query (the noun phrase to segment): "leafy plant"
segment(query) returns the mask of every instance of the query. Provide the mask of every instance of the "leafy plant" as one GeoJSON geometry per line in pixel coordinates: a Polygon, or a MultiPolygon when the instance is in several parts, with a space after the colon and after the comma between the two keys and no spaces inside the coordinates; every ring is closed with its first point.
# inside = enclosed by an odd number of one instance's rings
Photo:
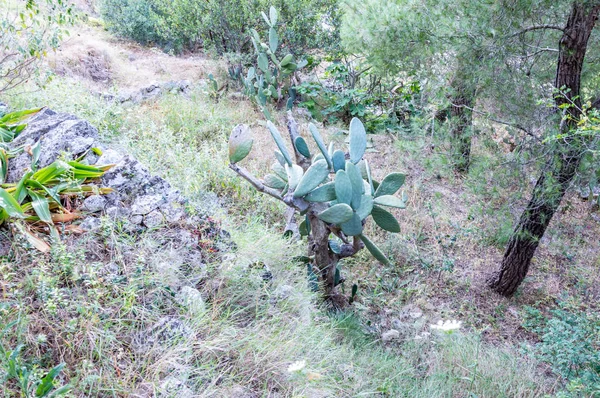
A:
{"type": "MultiPolygon", "coordinates": [[[[334,147],[333,142],[327,147],[315,125],[309,124],[309,130],[317,148],[316,154],[312,153],[303,137],[298,134],[296,122],[288,111],[288,128],[295,161],[288,150],[280,133],[269,120],[267,126],[279,150],[275,152],[276,161],[272,166],[272,173],[259,180],[238,164],[250,153],[253,143],[252,134],[248,126],[238,125],[232,132],[229,142],[230,168],[253,185],[258,190],[282,201],[289,207],[304,217],[298,228],[300,235],[308,237],[309,244],[308,261],[308,275],[313,284],[322,283],[326,299],[339,306],[340,300],[336,288],[342,281],[338,264],[340,259],[352,256],[365,247],[379,261],[386,264],[390,261],[377,246],[363,234],[365,223],[370,215],[380,228],[390,232],[400,232],[400,227],[397,220],[386,208],[405,208],[408,197],[403,193],[401,199],[393,195],[404,185],[405,175],[400,173],[391,173],[379,183],[372,178],[368,162],[363,158],[367,143],[365,127],[358,118],[352,119],[349,130],[350,140],[348,153],[334,147]]],[[[356,293],[356,287],[352,287],[352,301],[356,293]]]]}
{"type": "Polygon", "coordinates": [[[256,67],[250,67],[243,81],[245,94],[255,99],[258,104],[262,107],[268,119],[271,119],[265,107],[268,102],[273,102],[281,107],[285,94],[289,94],[286,106],[290,110],[295,99],[295,90],[292,86],[291,76],[297,71],[307,65],[307,60],[301,60],[296,63],[294,56],[289,53],[282,57],[277,54],[281,44],[277,30],[279,14],[275,8],[271,6],[268,17],[263,11],[262,16],[268,27],[268,44],[262,41],[260,36],[256,30],[252,29],[252,41],[256,56],[256,67]]]}
{"type": "Polygon", "coordinates": [[[264,0],[243,0],[239,1],[227,0],[216,1],[176,0],[166,2],[161,0],[103,0],[101,4],[101,13],[111,31],[142,43],[158,45],[165,50],[177,53],[187,50],[196,50],[200,48],[215,50],[218,54],[233,53],[247,53],[253,51],[248,37],[250,29],[259,28],[260,22],[257,18],[260,12],[271,5],[276,5],[280,10],[282,19],[286,21],[282,38],[288,51],[296,54],[303,53],[308,49],[335,48],[339,42],[339,36],[335,28],[338,24],[337,0],[288,0],[275,3],[264,0]]]}
{"type": "Polygon", "coordinates": [[[369,65],[348,59],[336,61],[327,66],[324,74],[325,82],[307,81],[295,87],[300,101],[299,105],[309,110],[316,119],[332,123],[339,121],[347,123],[354,117],[358,117],[364,120],[368,130],[372,131],[386,128],[391,129],[397,129],[400,124],[407,124],[412,114],[416,113],[415,101],[420,93],[420,85],[416,80],[405,84],[397,84],[394,80],[386,81],[374,73],[369,65]]]}
{"type": "Polygon", "coordinates": [[[536,358],[549,364],[554,372],[560,375],[567,383],[567,390],[562,396],[588,396],[594,397],[600,395],[600,317],[592,311],[582,311],[575,308],[570,308],[566,302],[561,302],[559,308],[552,310],[548,316],[544,315],[540,310],[530,307],[526,308],[523,326],[538,335],[541,341],[529,350],[536,358]],[[572,395],[566,393],[572,391],[572,395]]]}
{"type": "Polygon", "coordinates": [[[89,182],[100,177],[114,165],[95,167],[84,164],[79,161],[66,161],[58,160],[43,168],[39,168],[38,164],[41,153],[40,141],[30,148],[19,147],[11,149],[7,145],[25,129],[26,125],[20,123],[25,119],[37,113],[41,109],[35,109],[10,113],[0,119],[0,224],[9,223],[14,230],[24,235],[31,244],[39,250],[45,252],[50,251],[50,246],[32,230],[48,227],[54,239],[58,239],[58,233],[54,226],[54,222],[67,222],[77,218],[80,214],[69,210],[63,204],[63,200],[67,202],[71,198],[96,194],[105,194],[111,192],[111,188],[103,188],[89,182]],[[17,183],[6,183],[10,158],[25,150],[31,155],[31,166],[17,183]]]}
{"type": "Polygon", "coordinates": [[[46,0],[44,1],[9,2],[3,2],[3,11],[0,17],[0,93],[10,90],[31,79],[35,79],[40,83],[46,83],[48,76],[42,74],[38,66],[41,59],[46,56],[47,52],[56,49],[67,32],[64,28],[75,20],[70,4],[63,0],[46,0]]]}
{"type": "MultiPolygon", "coordinates": [[[[21,344],[11,350],[4,347],[0,340],[0,363],[4,369],[4,373],[0,373],[0,384],[13,382],[21,392],[21,395],[27,398],[31,397],[44,398],[58,397],[67,393],[72,388],[68,385],[62,386],[57,388],[57,378],[66,364],[62,363],[54,367],[42,377],[38,377],[36,369],[30,367],[23,362],[21,355],[24,345],[21,344]]],[[[6,326],[0,334],[0,338],[4,337],[7,331],[16,325],[17,321],[13,321],[6,326]]]]}

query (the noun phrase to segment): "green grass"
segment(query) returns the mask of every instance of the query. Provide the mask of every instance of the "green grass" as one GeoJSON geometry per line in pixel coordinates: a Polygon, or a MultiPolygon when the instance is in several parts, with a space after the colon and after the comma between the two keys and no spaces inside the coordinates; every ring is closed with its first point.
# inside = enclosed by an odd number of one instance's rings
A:
{"type": "MultiPolygon", "coordinates": [[[[66,361],[65,380],[73,384],[73,396],[128,396],[136,393],[152,396],[169,376],[177,376],[197,396],[240,396],[244,390],[260,396],[305,397],[541,397],[552,390],[534,364],[507,346],[498,347],[482,342],[479,336],[465,332],[423,339],[381,343],[379,334],[367,333],[368,304],[386,305],[387,295],[405,288],[402,302],[407,302],[419,291],[402,285],[403,274],[397,269],[380,269],[366,253],[346,264],[353,276],[366,277],[363,304],[346,313],[332,315],[319,307],[319,299],[308,289],[304,267],[293,262],[291,257],[305,253],[305,242],[291,244],[279,235],[283,210],[280,204],[257,193],[227,169],[227,135],[237,123],[254,123],[259,116],[247,103],[224,99],[214,104],[200,87],[188,97],[168,95],[145,105],[114,105],[90,94],[83,86],[58,79],[44,91],[11,98],[14,108],[47,105],[54,110],[75,113],[99,128],[102,138],[134,155],[154,173],[164,177],[190,199],[192,207],[216,216],[231,233],[238,250],[207,261],[207,274],[198,285],[207,302],[205,313],[192,313],[173,301],[171,281],[200,276],[165,273],[156,264],[169,261],[171,253],[158,247],[153,234],[131,235],[121,225],[105,219],[102,231],[102,243],[112,251],[101,263],[114,262],[119,269],[119,278],[107,281],[100,263],[88,261],[91,249],[83,241],[79,247],[56,248],[49,258],[22,252],[0,264],[3,304],[0,308],[0,328],[16,319],[19,324],[1,339],[4,346],[26,345],[23,360],[40,374],[62,361],[66,361]],[[178,317],[192,331],[188,339],[176,339],[153,346],[151,352],[141,355],[131,348],[132,337],[165,316],[178,317]],[[306,367],[300,372],[287,372],[289,364],[306,360],[306,367]],[[283,285],[290,286],[290,296],[283,299],[280,294],[283,285]],[[271,283],[262,279],[266,268],[274,275],[271,283]]],[[[398,266],[411,267],[403,262],[404,239],[392,238],[381,247],[393,252],[398,266]]],[[[400,150],[417,160],[425,142],[419,139],[413,142],[399,141],[400,150]]],[[[441,155],[425,166],[429,177],[449,168],[441,155]]],[[[3,385],[0,390],[5,397],[17,395],[14,385],[3,385]]],[[[447,230],[452,221],[446,212],[437,217],[447,230]]],[[[431,198],[437,208],[443,209],[443,196],[431,198]]],[[[260,159],[250,160],[250,167],[261,167],[260,159]]],[[[0,358],[0,371],[7,364],[0,358]]]]}

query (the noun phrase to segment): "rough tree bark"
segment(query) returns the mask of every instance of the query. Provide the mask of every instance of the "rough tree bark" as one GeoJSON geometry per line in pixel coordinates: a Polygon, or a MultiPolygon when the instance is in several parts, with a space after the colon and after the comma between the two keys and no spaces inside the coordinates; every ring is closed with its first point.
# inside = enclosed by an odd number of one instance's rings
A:
{"type": "Polygon", "coordinates": [[[452,86],[454,93],[451,98],[450,117],[451,127],[452,149],[454,153],[455,168],[457,172],[464,173],[468,171],[470,164],[471,150],[472,110],[475,100],[475,92],[466,82],[461,76],[457,76],[452,82],[452,86]]]}
{"type": "MultiPolygon", "coordinates": [[[[556,144],[536,184],[530,201],[522,214],[508,245],[499,271],[490,278],[488,283],[491,288],[502,295],[507,296],[513,295],[527,274],[531,260],[544,233],[579,167],[586,138],[566,135],[567,137],[556,144]]],[[[559,110],[562,105],[569,104],[560,126],[560,133],[565,134],[574,129],[581,114],[581,105],[580,92],[581,74],[589,38],[595,25],[600,9],[600,0],[584,1],[575,0],[560,41],[555,86],[562,94],[556,96],[556,104],[559,110]]]]}

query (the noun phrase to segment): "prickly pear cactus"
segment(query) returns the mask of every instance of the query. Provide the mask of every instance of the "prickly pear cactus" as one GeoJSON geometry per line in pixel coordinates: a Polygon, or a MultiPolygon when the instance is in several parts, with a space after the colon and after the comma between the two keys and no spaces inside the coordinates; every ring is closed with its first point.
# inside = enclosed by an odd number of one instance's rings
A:
{"type": "MultiPolygon", "coordinates": [[[[249,129],[243,125],[235,128],[229,141],[230,167],[259,190],[281,200],[303,217],[298,229],[301,236],[307,236],[309,241],[309,280],[312,274],[318,275],[327,297],[337,296],[336,287],[343,280],[338,267],[339,259],[352,256],[364,247],[381,263],[388,264],[389,260],[377,246],[362,233],[369,217],[382,229],[395,233],[400,231],[399,223],[387,209],[394,208],[405,209],[408,198],[403,191],[398,198],[397,193],[405,183],[405,174],[391,173],[378,183],[372,177],[369,165],[364,156],[367,145],[366,131],[361,121],[355,118],[351,121],[349,131],[350,140],[348,152],[335,148],[333,144],[326,146],[315,125],[309,123],[309,131],[315,143],[315,151],[313,155],[307,143],[297,132],[296,123],[288,111],[288,127],[293,153],[289,151],[280,132],[269,120],[267,126],[278,149],[270,172],[262,179],[258,179],[237,163],[248,155],[252,147],[252,137],[249,129]]],[[[357,289],[353,287],[352,301],[357,289]]]]}
{"type": "Polygon", "coordinates": [[[261,37],[255,29],[251,30],[251,37],[256,55],[256,67],[249,68],[243,81],[245,94],[253,99],[261,106],[266,117],[271,119],[266,107],[267,103],[282,104],[286,93],[288,97],[286,105],[290,110],[295,99],[295,90],[291,85],[290,77],[298,70],[306,66],[307,62],[303,60],[296,62],[292,54],[287,54],[281,58],[278,54],[280,42],[277,30],[278,18],[278,11],[271,6],[268,17],[263,11],[262,16],[268,27],[267,39],[268,43],[262,41],[261,37]]]}

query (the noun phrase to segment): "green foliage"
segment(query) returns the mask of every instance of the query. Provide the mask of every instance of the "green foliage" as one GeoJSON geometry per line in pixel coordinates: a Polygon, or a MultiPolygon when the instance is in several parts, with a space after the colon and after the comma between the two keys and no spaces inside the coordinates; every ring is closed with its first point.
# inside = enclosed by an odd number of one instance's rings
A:
{"type": "Polygon", "coordinates": [[[239,1],[226,0],[218,1],[175,0],[167,2],[159,0],[103,0],[101,4],[101,13],[111,31],[144,44],[155,44],[166,50],[178,53],[185,50],[194,50],[200,47],[213,48],[220,54],[247,52],[252,51],[248,36],[251,29],[257,29],[263,21],[260,17],[261,11],[275,5],[280,11],[279,23],[283,25],[285,33],[278,39],[289,52],[300,54],[311,48],[333,47],[337,45],[337,35],[328,33],[323,26],[337,25],[337,0],[298,0],[273,3],[265,0],[251,1],[247,0],[239,1]],[[322,24],[327,21],[329,25],[322,24]]]}
{"type": "Polygon", "coordinates": [[[550,311],[549,315],[544,315],[540,310],[526,306],[523,327],[537,334],[541,341],[528,350],[538,359],[549,364],[553,370],[565,380],[567,391],[559,395],[564,397],[595,396],[600,395],[600,317],[595,312],[570,306],[567,302],[561,302],[559,308],[550,311]]]}
{"type": "Polygon", "coordinates": [[[16,231],[24,235],[31,245],[44,252],[51,250],[48,244],[23,222],[43,222],[49,227],[53,236],[57,239],[58,233],[54,226],[54,222],[64,222],[73,220],[78,215],[69,211],[63,206],[61,198],[67,197],[85,196],[95,194],[105,194],[112,191],[107,188],[101,188],[88,181],[101,177],[112,165],[94,167],[75,161],[64,161],[58,160],[43,168],[39,169],[37,164],[40,156],[40,146],[39,142],[30,149],[32,159],[30,168],[17,183],[5,183],[8,170],[9,159],[24,151],[24,147],[11,149],[7,146],[26,126],[22,121],[40,111],[39,109],[8,113],[0,119],[0,181],[2,185],[0,189],[0,224],[7,222],[14,226],[16,231]]]}
{"type": "Polygon", "coordinates": [[[418,82],[398,83],[398,78],[383,77],[374,72],[371,65],[355,60],[347,60],[341,61],[335,61],[327,67],[324,74],[325,82],[313,81],[306,81],[296,87],[300,106],[309,110],[314,118],[331,123],[338,121],[349,123],[352,118],[357,117],[363,120],[369,131],[376,131],[384,129],[396,130],[409,123],[411,116],[418,113],[418,102],[420,95],[420,86],[418,82]]]}
{"type": "Polygon", "coordinates": [[[48,82],[49,75],[43,73],[39,66],[41,59],[45,57],[48,52],[56,49],[67,32],[64,27],[72,23],[74,18],[70,4],[63,0],[46,0],[42,1],[3,1],[0,19],[0,94],[16,87],[31,79],[35,80],[39,85],[48,82]]]}
{"type": "Polygon", "coordinates": [[[58,387],[59,383],[57,379],[65,365],[64,362],[50,369],[44,376],[40,375],[37,369],[33,368],[24,361],[21,354],[25,346],[22,344],[18,345],[13,349],[7,348],[3,345],[2,340],[9,330],[17,324],[16,320],[7,325],[3,325],[3,329],[0,333],[0,385],[10,384],[14,384],[23,397],[28,398],[32,397],[43,398],[59,397],[67,393],[72,388],[68,385],[58,387]]]}

